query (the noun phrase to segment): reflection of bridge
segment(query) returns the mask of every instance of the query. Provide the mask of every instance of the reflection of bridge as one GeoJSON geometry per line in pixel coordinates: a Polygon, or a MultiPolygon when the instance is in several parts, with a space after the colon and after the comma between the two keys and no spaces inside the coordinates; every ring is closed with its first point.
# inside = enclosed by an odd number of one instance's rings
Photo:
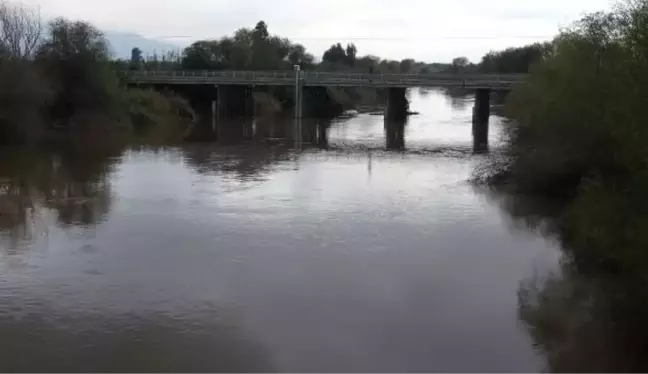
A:
{"type": "Polygon", "coordinates": [[[217,85],[253,85],[294,86],[298,80],[302,86],[375,87],[459,87],[473,89],[501,89],[506,90],[525,79],[525,74],[503,74],[499,75],[489,74],[381,74],[341,73],[299,71],[224,71],[127,71],[124,75],[126,81],[133,84],[198,85],[202,84],[217,85]]]}

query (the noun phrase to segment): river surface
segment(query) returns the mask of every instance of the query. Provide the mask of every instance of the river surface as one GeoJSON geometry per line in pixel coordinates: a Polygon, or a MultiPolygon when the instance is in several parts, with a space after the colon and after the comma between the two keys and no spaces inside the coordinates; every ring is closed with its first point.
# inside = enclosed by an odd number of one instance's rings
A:
{"type": "MultiPolygon", "coordinates": [[[[0,371],[286,371],[387,372],[420,371],[485,372],[539,371],[545,367],[544,357],[533,350],[532,341],[518,317],[519,283],[555,268],[559,255],[556,243],[518,227],[492,198],[467,182],[484,155],[474,155],[471,133],[472,98],[452,98],[435,90],[411,93],[411,109],[422,113],[409,119],[400,139],[388,139],[381,116],[362,115],[332,123],[324,146],[298,145],[280,138],[291,131],[273,131],[267,140],[258,122],[236,136],[221,136],[221,142],[152,149],[132,149],[100,158],[48,155],[0,161],[0,371]]],[[[491,117],[490,148],[496,152],[500,139],[500,119],[491,117]]]]}

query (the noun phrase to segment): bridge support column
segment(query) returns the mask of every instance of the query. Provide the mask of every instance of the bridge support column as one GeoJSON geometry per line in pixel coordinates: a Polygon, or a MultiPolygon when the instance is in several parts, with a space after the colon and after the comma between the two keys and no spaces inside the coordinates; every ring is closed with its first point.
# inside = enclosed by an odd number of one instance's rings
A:
{"type": "Polygon", "coordinates": [[[294,135],[295,141],[299,144],[303,141],[302,136],[303,136],[302,131],[303,98],[303,83],[299,65],[295,65],[294,68],[295,75],[294,88],[294,135]]]}
{"type": "Polygon", "coordinates": [[[398,87],[391,87],[387,89],[385,112],[385,117],[387,121],[396,120],[401,121],[406,119],[408,114],[409,108],[409,104],[406,95],[406,88],[398,87]]]}
{"type": "Polygon", "coordinates": [[[220,122],[221,104],[222,91],[220,86],[216,85],[215,84],[216,94],[215,100],[212,100],[211,106],[212,112],[212,131],[216,133],[217,126],[217,122],[220,122]]]}
{"type": "Polygon", "coordinates": [[[405,149],[405,139],[404,135],[405,131],[405,120],[391,120],[385,119],[385,132],[386,148],[392,150],[401,150],[405,149]]]}
{"type": "Polygon", "coordinates": [[[476,96],[475,105],[473,109],[473,121],[472,128],[474,147],[475,153],[482,153],[488,151],[489,118],[490,116],[490,103],[491,89],[477,89],[476,96]]]}

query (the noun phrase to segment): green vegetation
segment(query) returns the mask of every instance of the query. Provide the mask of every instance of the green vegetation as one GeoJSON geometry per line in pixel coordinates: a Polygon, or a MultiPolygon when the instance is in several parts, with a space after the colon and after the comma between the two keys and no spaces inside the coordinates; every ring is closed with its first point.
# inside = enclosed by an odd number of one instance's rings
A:
{"type": "MultiPolygon", "coordinates": [[[[521,315],[528,324],[537,343],[550,357],[550,369],[562,371],[601,370],[647,370],[648,308],[648,166],[648,125],[648,0],[632,0],[616,6],[613,11],[591,14],[557,36],[552,43],[540,46],[541,53],[527,53],[523,60],[538,60],[530,69],[530,78],[509,95],[506,110],[512,119],[508,124],[509,144],[503,157],[493,160],[485,172],[484,178],[498,189],[520,196],[539,196],[559,202],[559,209],[539,214],[546,221],[543,225],[560,238],[566,250],[565,268],[561,278],[551,280],[539,288],[526,287],[521,294],[521,315]],[[584,317],[574,318],[573,307],[584,317]],[[603,352],[612,346],[617,348],[612,352],[603,352]],[[594,361],[601,364],[593,370],[594,361]]],[[[495,63],[496,70],[514,71],[512,65],[495,63]]],[[[514,209],[519,203],[507,204],[514,209]]]]}
{"type": "Polygon", "coordinates": [[[0,143],[10,144],[21,143],[33,144],[39,142],[58,138],[81,137],[87,139],[106,140],[106,134],[131,134],[135,124],[132,119],[155,118],[155,124],[162,118],[180,129],[185,121],[178,108],[183,107],[183,113],[190,113],[187,105],[177,99],[127,89],[121,86],[115,69],[111,65],[107,42],[101,32],[85,22],[74,22],[63,19],[53,20],[44,30],[36,11],[2,2],[0,8],[0,78],[3,83],[0,89],[0,143]]]}

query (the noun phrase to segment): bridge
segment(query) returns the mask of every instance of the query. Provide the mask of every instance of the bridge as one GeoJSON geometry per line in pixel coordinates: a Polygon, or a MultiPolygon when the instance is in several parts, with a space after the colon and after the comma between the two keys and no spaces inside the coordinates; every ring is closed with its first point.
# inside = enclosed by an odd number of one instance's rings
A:
{"type": "Polygon", "coordinates": [[[198,85],[291,86],[298,84],[305,86],[336,87],[365,87],[388,88],[432,87],[437,87],[497,90],[508,90],[526,78],[525,74],[408,74],[376,73],[372,74],[298,71],[223,71],[126,71],[123,75],[125,82],[133,84],[194,85],[198,85]]]}
{"type": "Polygon", "coordinates": [[[246,107],[227,95],[221,88],[236,86],[243,87],[266,86],[294,86],[295,119],[301,122],[303,103],[304,89],[313,89],[331,87],[364,87],[383,88],[387,90],[385,109],[385,117],[389,120],[406,118],[406,89],[414,87],[435,87],[471,89],[476,91],[475,106],[473,112],[473,134],[477,148],[481,148],[488,143],[488,121],[490,114],[490,93],[494,90],[507,91],[526,79],[526,74],[414,74],[331,72],[300,71],[297,65],[293,71],[139,71],[124,71],[121,78],[128,84],[145,85],[210,85],[216,87],[217,92],[212,103],[212,128],[215,128],[215,119],[224,107],[246,107]]]}

